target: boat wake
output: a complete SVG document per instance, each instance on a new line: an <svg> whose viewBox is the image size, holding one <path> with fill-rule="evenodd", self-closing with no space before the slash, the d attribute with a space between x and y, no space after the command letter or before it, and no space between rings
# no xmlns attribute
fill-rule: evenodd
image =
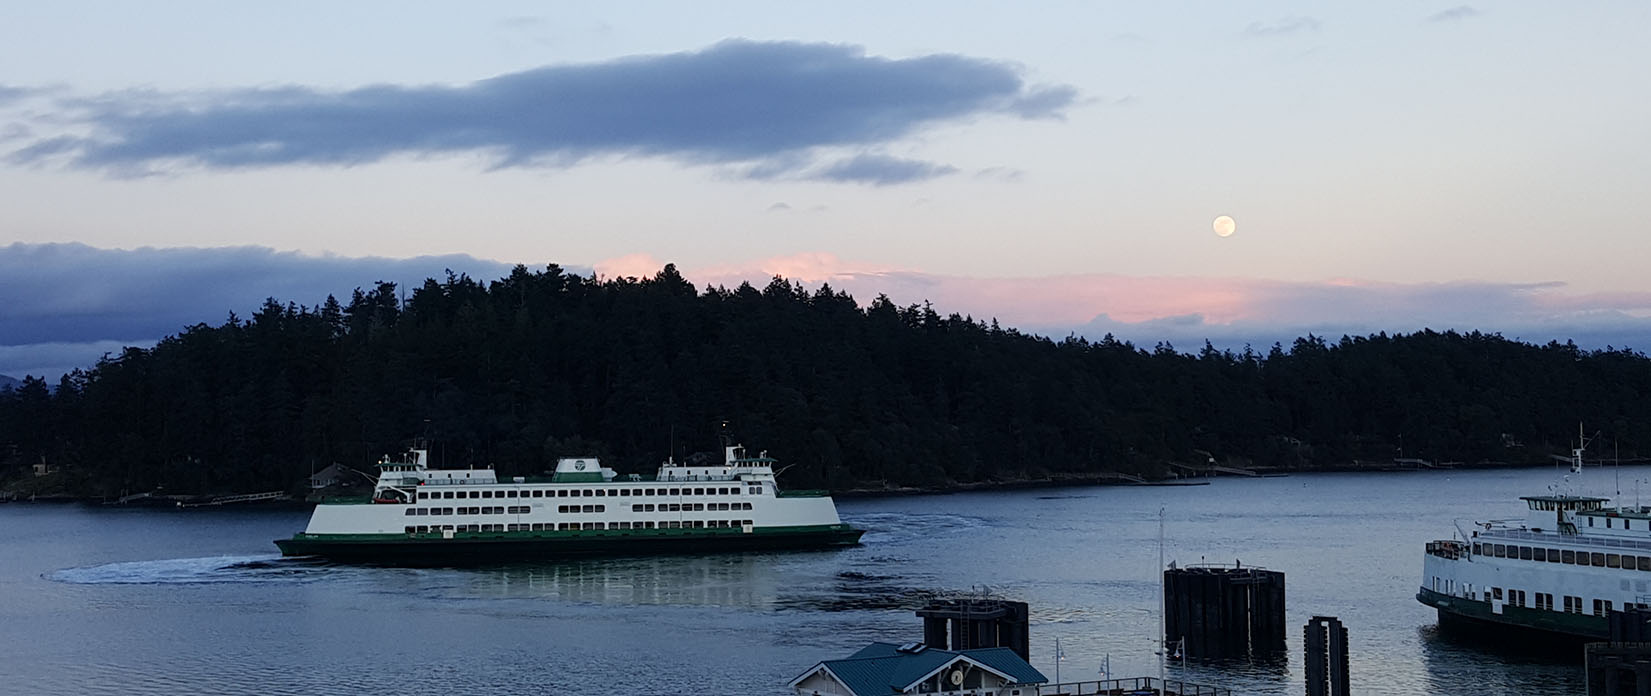
<svg viewBox="0 0 1651 696"><path fill-rule="evenodd" d="M122 562L64 569L45 574L45 579L72 584L213 584L308 581L331 569L327 564L308 559L287 559L277 555L225 556Z"/></svg>

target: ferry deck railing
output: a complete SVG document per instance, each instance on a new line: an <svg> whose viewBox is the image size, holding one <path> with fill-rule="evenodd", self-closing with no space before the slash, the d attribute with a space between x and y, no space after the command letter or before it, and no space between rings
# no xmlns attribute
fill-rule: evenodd
<svg viewBox="0 0 1651 696"><path fill-rule="evenodd" d="M1556 543L1583 546L1595 546L1651 550L1651 541L1641 541L1600 536L1581 537L1570 535L1535 533L1523 530L1493 529L1479 533L1478 539L1513 539L1541 541L1547 544Z"/></svg>
<svg viewBox="0 0 1651 696"><path fill-rule="evenodd" d="M1232 696L1231 689L1182 681L1176 679L1160 680L1154 677L1127 678L1039 685L1034 692L1037 696ZM986 694L1000 695L1004 692L1000 690L978 690L982 696ZM1022 689L1023 694L1030 693Z"/></svg>
<svg viewBox="0 0 1651 696"><path fill-rule="evenodd" d="M1173 679L1163 680L1153 677L1139 677L1106 680L1069 682L1031 686L1009 686L990 688L967 689L942 692L946 696L1003 696L1017 694L1024 696L1233 696L1229 688L1197 684Z"/></svg>

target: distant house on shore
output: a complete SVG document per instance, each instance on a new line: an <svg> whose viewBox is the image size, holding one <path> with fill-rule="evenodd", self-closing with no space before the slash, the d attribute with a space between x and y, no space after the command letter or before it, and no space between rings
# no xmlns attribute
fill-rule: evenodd
<svg viewBox="0 0 1651 696"><path fill-rule="evenodd" d="M37 463L33 464L33 475L36 477L42 477L48 475L51 471L44 456L42 456Z"/></svg>
<svg viewBox="0 0 1651 696"><path fill-rule="evenodd" d="M1048 679L1008 647L997 647L952 651L928 648L921 643L895 644L875 642L846 658L820 662L788 683L799 696L889 696L895 694L1000 694L1004 696L1031 696L1037 694L1037 687Z"/></svg>
<svg viewBox="0 0 1651 696"><path fill-rule="evenodd" d="M346 477L348 470L340 464L335 463L310 476L310 485L313 490L346 483Z"/></svg>

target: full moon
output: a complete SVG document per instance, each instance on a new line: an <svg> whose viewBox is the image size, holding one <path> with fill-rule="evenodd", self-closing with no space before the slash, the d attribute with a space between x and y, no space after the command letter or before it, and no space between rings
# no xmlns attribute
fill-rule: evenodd
<svg viewBox="0 0 1651 696"><path fill-rule="evenodd" d="M1228 237L1235 233L1236 228L1236 224L1233 218L1229 216L1223 215L1216 218L1213 222L1213 229L1216 234L1221 237Z"/></svg>

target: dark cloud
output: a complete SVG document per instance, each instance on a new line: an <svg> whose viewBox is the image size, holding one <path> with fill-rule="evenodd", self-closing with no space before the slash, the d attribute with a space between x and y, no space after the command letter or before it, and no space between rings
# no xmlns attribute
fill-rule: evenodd
<svg viewBox="0 0 1651 696"><path fill-rule="evenodd" d="M1251 22L1243 32L1247 35L1257 37L1266 37L1283 36L1308 32L1316 32L1322 24L1315 18L1303 16L1292 16L1269 22Z"/></svg>
<svg viewBox="0 0 1651 696"><path fill-rule="evenodd" d="M89 364L102 354L132 343L145 345L196 323L220 324L233 311L246 318L269 297L314 306L333 293L347 304L351 291L385 279L410 289L429 277L443 278L447 268L486 281L506 275L513 264L456 255L394 259L371 257L308 256L261 247L100 249L78 244L13 244L0 249L0 374L49 374Z"/></svg>
<svg viewBox="0 0 1651 696"><path fill-rule="evenodd" d="M873 154L864 154L835 162L814 173L810 178L831 181L862 183L880 186L906 183L930 179L957 172L955 167L927 162Z"/></svg>
<svg viewBox="0 0 1651 696"><path fill-rule="evenodd" d="M5 106L34 96L51 93L53 90L49 88L26 87L20 86L0 84L0 106Z"/></svg>
<svg viewBox="0 0 1651 696"><path fill-rule="evenodd" d="M1029 119L1056 118L1077 99L1075 90L1065 85L1030 87L1010 64L951 54L892 59L868 56L858 46L729 40L696 52L629 57L600 63L543 67L456 86L377 85L340 92L298 87L177 93L130 91L56 103L91 133L38 140L10 154L13 162L63 161L72 166L131 175L184 167L227 169L303 164L344 166L376 162L392 156L477 152L492 153L498 166L564 166L601 155L650 155L691 163L745 163L759 179L798 171L809 163L816 148L873 146L894 141L931 125L995 113ZM827 171L873 166L869 161L828 166ZM855 176L825 178L860 182Z"/></svg>
<svg viewBox="0 0 1651 696"><path fill-rule="evenodd" d="M1477 9L1467 5L1461 5L1448 9L1444 10L1429 16L1426 21L1433 22L1449 22L1458 21L1475 17L1481 14Z"/></svg>

